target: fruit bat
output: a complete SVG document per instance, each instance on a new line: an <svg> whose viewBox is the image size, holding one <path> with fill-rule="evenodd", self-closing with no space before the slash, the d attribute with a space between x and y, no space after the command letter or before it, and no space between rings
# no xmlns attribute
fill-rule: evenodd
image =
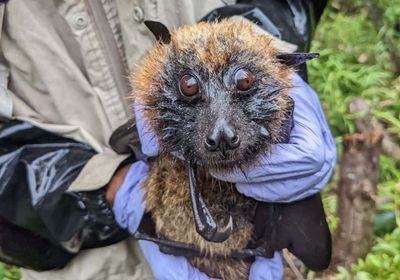
<svg viewBox="0 0 400 280"><path fill-rule="evenodd" d="M136 238L157 242L164 253L185 256L191 264L210 276L225 279L247 279L251 264L255 256L272 257L275 250L287 248L313 270L320 270L329 266L331 250L331 239L320 197L316 195L301 201L287 204L258 202L237 192L234 184L218 180L211 176L211 172L241 172L258 164L257 157L261 152L269 152L274 144L288 141L292 124L292 113L295 105L290 97L291 79L294 67L319 55L311 53L282 53L274 45L271 36L254 32L251 23L227 20L203 22L190 26L183 26L172 33L160 22L146 21L146 25L156 37L157 42L131 77L134 103L142 106L143 117L155 134L160 145L160 155L149 160L150 174L144 185L147 217L136 234Z"/></svg>

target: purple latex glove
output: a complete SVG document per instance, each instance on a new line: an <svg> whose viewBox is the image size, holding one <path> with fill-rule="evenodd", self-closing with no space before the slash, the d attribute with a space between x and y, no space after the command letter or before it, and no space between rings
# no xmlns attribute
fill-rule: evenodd
<svg viewBox="0 0 400 280"><path fill-rule="evenodd" d="M260 257L257 257L254 263L252 264L249 275L249 280L276 280L283 279L283 274L284 270L282 256L282 252L275 252L273 258L269 259Z"/></svg>
<svg viewBox="0 0 400 280"><path fill-rule="evenodd" d="M144 118L143 113L143 105L136 103L135 102L134 108L136 124L141 144L142 142L142 147L141 147L143 154L144 154L149 157L153 157L158 155L159 153L159 144L158 140L155 135L153 130L150 127L146 119Z"/></svg>
<svg viewBox="0 0 400 280"><path fill-rule="evenodd" d="M148 165L143 161L137 161L130 166L130 167L119 190L117 191L114 202L113 209L116 221L121 227L129 230L132 234L136 232L139 226L145 210L145 205L143 201L144 192L141 185L147 178L149 169Z"/></svg>

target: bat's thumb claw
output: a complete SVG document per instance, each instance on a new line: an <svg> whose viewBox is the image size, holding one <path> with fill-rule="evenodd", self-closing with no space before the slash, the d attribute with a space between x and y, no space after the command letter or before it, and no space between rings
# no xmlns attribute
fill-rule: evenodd
<svg viewBox="0 0 400 280"><path fill-rule="evenodd" d="M215 242L223 242L229 238L233 231L233 220L232 216L229 216L229 220L227 224L223 229L222 231L216 231L214 235L210 241Z"/></svg>

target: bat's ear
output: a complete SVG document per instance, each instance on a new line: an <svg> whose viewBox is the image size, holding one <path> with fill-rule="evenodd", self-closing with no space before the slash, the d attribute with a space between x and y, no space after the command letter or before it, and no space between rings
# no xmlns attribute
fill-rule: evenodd
<svg viewBox="0 0 400 280"><path fill-rule="evenodd" d="M309 60L319 57L319 53L279 53L275 55L275 56L280 62L290 67L294 67L298 65L302 64Z"/></svg>
<svg viewBox="0 0 400 280"><path fill-rule="evenodd" d="M154 35L156 38L158 40L166 44L170 43L171 39L171 35L170 32L166 26L160 22L147 20L143 22L144 23Z"/></svg>

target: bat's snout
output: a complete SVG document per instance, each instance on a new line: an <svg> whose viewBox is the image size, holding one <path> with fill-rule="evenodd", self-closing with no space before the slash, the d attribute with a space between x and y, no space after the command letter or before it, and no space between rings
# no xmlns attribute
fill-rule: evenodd
<svg viewBox="0 0 400 280"><path fill-rule="evenodd" d="M218 121L210 133L208 133L204 141L204 144L207 150L211 152L219 151L232 150L238 148L240 145L240 138L238 134L233 127L226 122L227 121L221 120L223 121Z"/></svg>

